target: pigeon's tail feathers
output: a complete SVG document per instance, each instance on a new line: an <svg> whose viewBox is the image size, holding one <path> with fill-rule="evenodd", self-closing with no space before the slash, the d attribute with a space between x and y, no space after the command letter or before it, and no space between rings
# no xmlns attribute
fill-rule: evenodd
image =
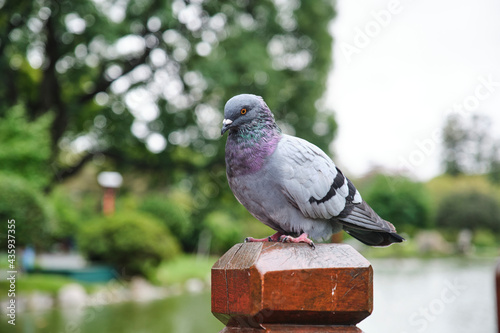
<svg viewBox="0 0 500 333"><path fill-rule="evenodd" d="M344 230L350 235L365 244L371 246L388 246L394 243L400 243L406 240L395 232L380 232L372 231L368 230L354 229L344 226Z"/></svg>
<svg viewBox="0 0 500 333"><path fill-rule="evenodd" d="M339 217L338 219L343 225L344 230L349 234L363 243L372 246L387 246L393 243L399 243L405 240L404 238L397 234L393 224L383 219L364 201L362 203L351 206L349 210Z"/></svg>
<svg viewBox="0 0 500 333"><path fill-rule="evenodd" d="M347 208L339 215L338 220L345 225L350 226L353 228L357 229L381 232L395 233L396 230L393 224L383 219L364 201L359 204L354 204Z"/></svg>

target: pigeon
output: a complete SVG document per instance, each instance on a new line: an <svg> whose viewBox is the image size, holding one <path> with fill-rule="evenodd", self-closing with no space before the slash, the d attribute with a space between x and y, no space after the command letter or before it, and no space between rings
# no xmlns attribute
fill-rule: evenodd
<svg viewBox="0 0 500 333"><path fill-rule="evenodd" d="M362 243L372 246L386 246L404 241L391 223L381 218L363 199L353 184L321 149L306 140L283 133L276 123L274 116L262 97L250 94L242 94L233 97L225 104L221 135L229 131L225 149L226 173L229 185L235 197L255 218L276 231L274 235L260 239L247 237L244 242L266 242L307 243L314 249L314 240L325 240L342 229Z"/></svg>

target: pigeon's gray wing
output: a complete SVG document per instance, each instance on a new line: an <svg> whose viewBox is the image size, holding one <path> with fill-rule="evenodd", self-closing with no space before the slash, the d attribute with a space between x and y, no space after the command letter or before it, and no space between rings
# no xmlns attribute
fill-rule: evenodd
<svg viewBox="0 0 500 333"><path fill-rule="evenodd" d="M342 215L351 210L351 206L362 203L362 198L354 186L335 165L333 161L320 149L307 141L295 137L284 135L278 146L276 162L282 170L283 179L282 190L291 204L301 211L304 216L311 218L331 219Z"/></svg>
<svg viewBox="0 0 500 333"><path fill-rule="evenodd" d="M295 137L284 135L279 144L275 163L279 163L282 171L283 179L282 190L291 204L302 212L304 216L315 219L335 219L343 224L346 231L358 239L364 238L368 244L373 236L373 232L394 233L395 229L393 225L379 217L362 199L360 194L349 179L343 175L333 162L321 149L306 141ZM369 237L363 237L364 233L369 233Z"/></svg>

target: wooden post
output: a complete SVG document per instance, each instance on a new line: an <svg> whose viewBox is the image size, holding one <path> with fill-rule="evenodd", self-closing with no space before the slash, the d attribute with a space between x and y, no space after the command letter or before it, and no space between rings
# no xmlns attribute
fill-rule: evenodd
<svg viewBox="0 0 500 333"><path fill-rule="evenodd" d="M115 198L116 190L117 189L108 187L109 188L105 188L105 192L104 192L102 204L103 214L108 216L113 214L115 210Z"/></svg>
<svg viewBox="0 0 500 333"><path fill-rule="evenodd" d="M497 313L497 331L500 333L500 261L498 261L496 268L495 278L496 286L496 295Z"/></svg>
<svg viewBox="0 0 500 333"><path fill-rule="evenodd" d="M331 236L331 243L343 243L343 231L336 233Z"/></svg>
<svg viewBox="0 0 500 333"><path fill-rule="evenodd" d="M212 266L212 313L227 326L219 333L286 332L309 333L332 332L362 332L355 325L371 314L373 306L373 272L370 263L349 245L343 244L317 244L315 251L306 244L269 243L254 243L236 244Z"/></svg>

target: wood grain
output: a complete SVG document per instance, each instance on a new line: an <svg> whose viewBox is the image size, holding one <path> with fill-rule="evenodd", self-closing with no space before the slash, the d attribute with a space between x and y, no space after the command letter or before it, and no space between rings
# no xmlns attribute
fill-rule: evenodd
<svg viewBox="0 0 500 333"><path fill-rule="evenodd" d="M250 329L265 329L274 332L361 332L354 325L371 314L373 306L373 272L370 263L349 245L343 244L318 244L314 251L306 244L261 243L247 243L235 245L215 263L212 269L212 313L228 327L221 332L254 332ZM287 330L278 330L282 325Z"/></svg>

